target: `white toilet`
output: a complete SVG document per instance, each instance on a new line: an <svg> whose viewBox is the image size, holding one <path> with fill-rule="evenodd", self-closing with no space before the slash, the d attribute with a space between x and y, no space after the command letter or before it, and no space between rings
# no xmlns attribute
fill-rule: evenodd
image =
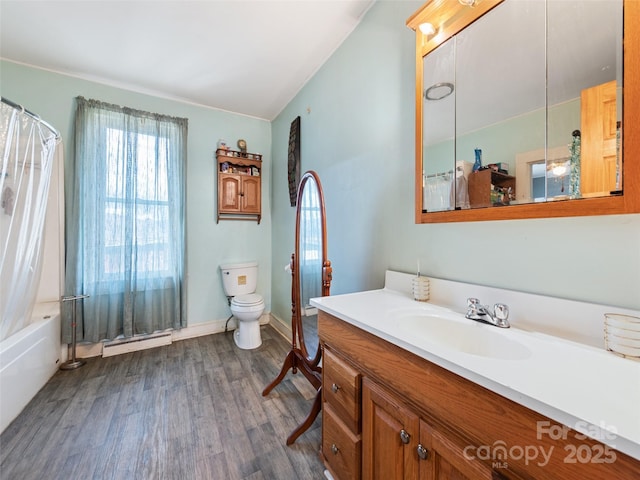
<svg viewBox="0 0 640 480"><path fill-rule="evenodd" d="M221 265L222 281L224 290L227 297L233 297L230 304L231 312L238 322L238 327L234 333L234 340L237 346L242 349L253 349L258 347L262 344L259 320L265 308L264 301L261 295L255 293L257 282L258 262L248 262L246 263Z"/></svg>

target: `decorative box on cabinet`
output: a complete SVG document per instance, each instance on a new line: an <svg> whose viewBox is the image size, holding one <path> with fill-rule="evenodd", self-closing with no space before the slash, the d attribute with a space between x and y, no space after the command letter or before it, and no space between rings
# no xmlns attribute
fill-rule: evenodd
<svg viewBox="0 0 640 480"><path fill-rule="evenodd" d="M515 199L516 187L516 181L515 177L489 169L469 173L468 182L469 200L471 208L496 206L509 204L511 199Z"/></svg>
<svg viewBox="0 0 640 480"><path fill-rule="evenodd" d="M261 191L262 155L225 149L216 150L218 184L217 221L222 219L237 220L255 220L260 224L261 214Z"/></svg>

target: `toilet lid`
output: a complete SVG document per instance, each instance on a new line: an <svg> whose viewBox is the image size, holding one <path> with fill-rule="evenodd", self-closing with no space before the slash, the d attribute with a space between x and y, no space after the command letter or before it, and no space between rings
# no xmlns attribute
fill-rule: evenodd
<svg viewBox="0 0 640 480"><path fill-rule="evenodd" d="M262 296L258 294L244 294L246 295L241 295L233 297L232 304L239 306L249 306L258 304L262 302L263 300Z"/></svg>

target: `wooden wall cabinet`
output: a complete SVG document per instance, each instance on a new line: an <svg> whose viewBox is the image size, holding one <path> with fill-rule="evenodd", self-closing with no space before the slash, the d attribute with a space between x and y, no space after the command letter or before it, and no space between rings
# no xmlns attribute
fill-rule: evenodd
<svg viewBox="0 0 640 480"><path fill-rule="evenodd" d="M262 162L261 155L225 149L216 150L218 186L217 223L222 219L237 220L255 220L260 224L261 214L261 188Z"/></svg>
<svg viewBox="0 0 640 480"><path fill-rule="evenodd" d="M327 313L320 310L318 318L319 337L325 353L322 454L326 465L336 480L355 479L448 479L532 479L563 480L638 479L640 461L583 435L544 416ZM337 360L349 374L332 375ZM538 458L525 458L519 454L525 450L539 452ZM562 431L563 435L546 435L550 428ZM361 386L353 390L350 385Z"/></svg>

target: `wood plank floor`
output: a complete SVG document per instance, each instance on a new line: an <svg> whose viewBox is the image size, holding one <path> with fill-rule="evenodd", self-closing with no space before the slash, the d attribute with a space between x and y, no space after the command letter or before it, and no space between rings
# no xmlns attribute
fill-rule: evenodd
<svg viewBox="0 0 640 480"><path fill-rule="evenodd" d="M56 373L19 416L0 436L0 476L1 480L56 479L87 479L266 480L323 479L323 467L318 454L321 438L321 417L289 448L285 443L286 437L305 418L311 407L316 392L301 374L290 374L266 397L261 396L262 389L277 376L290 345L270 325L262 328L263 345L259 349L247 351L237 349L230 333L212 335L176 342L169 346L106 358L92 358L80 369Z"/></svg>

